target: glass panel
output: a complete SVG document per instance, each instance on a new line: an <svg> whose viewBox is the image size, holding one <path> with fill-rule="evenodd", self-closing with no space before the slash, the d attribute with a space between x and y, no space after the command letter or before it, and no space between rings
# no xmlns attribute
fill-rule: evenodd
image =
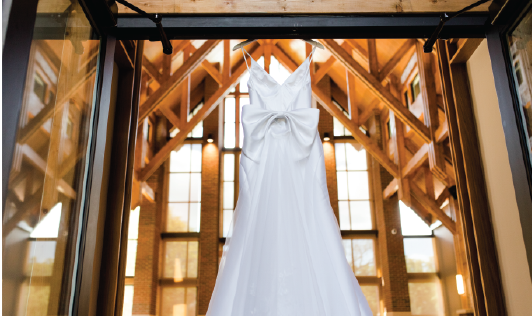
<svg viewBox="0 0 532 316"><path fill-rule="evenodd" d="M435 282L427 282L419 283L409 282L408 286L411 306L412 315L444 315L440 287L439 283Z"/></svg>
<svg viewBox="0 0 532 316"><path fill-rule="evenodd" d="M225 123L234 123L236 118L236 105L235 98L233 97L226 97L225 100L224 120Z"/></svg>
<svg viewBox="0 0 532 316"><path fill-rule="evenodd" d="M187 277L191 278L195 278L197 277L198 267L198 251L199 243L196 241L190 241L192 242L188 242L188 256L187 260L188 262L187 273Z"/></svg>
<svg viewBox="0 0 532 316"><path fill-rule="evenodd" d="M407 206L401 201L399 201L401 224L402 235L405 236L414 235L418 236L419 235L432 235L432 231L429 225L426 224L413 210Z"/></svg>
<svg viewBox="0 0 532 316"><path fill-rule="evenodd" d="M128 234L128 239L138 239L139 220L140 216L140 206L139 206L133 210L130 211L129 225Z"/></svg>
<svg viewBox="0 0 532 316"><path fill-rule="evenodd" d="M225 154L224 157L223 181L234 181L235 161L235 155L233 154Z"/></svg>
<svg viewBox="0 0 532 316"><path fill-rule="evenodd" d="M165 244L165 254L164 269L163 278L172 278L176 282L181 282L187 274L187 241L166 241Z"/></svg>
<svg viewBox="0 0 532 316"><path fill-rule="evenodd" d="M351 239L344 239L342 240L346 257L348 263L351 267L353 270L353 258L352 247L352 243Z"/></svg>
<svg viewBox="0 0 532 316"><path fill-rule="evenodd" d="M528 143L529 161L532 165L532 75L532 29L531 25L532 17L532 6L524 15L522 19L513 31L509 33L508 40L513 68L514 79L519 100L522 120L524 126L522 127Z"/></svg>
<svg viewBox="0 0 532 316"><path fill-rule="evenodd" d="M338 170L337 175L338 199L341 200L347 200L348 198L348 192L347 177L347 173L345 172L339 171Z"/></svg>
<svg viewBox="0 0 532 316"><path fill-rule="evenodd" d="M432 238L404 238L404 250L407 268L407 272L413 273L418 272L437 272L436 267L434 255L433 243Z"/></svg>
<svg viewBox="0 0 532 316"><path fill-rule="evenodd" d="M133 305L134 287L133 285L125 285L124 290L124 296L123 309L122 316L132 316Z"/></svg>
<svg viewBox="0 0 532 316"><path fill-rule="evenodd" d="M133 277L135 276L136 254L137 254L137 240L128 240L126 264L126 276Z"/></svg>
<svg viewBox="0 0 532 316"><path fill-rule="evenodd" d="M201 203L190 203L189 206L189 218L190 216L189 225L189 232L199 232L200 230L200 215Z"/></svg>
<svg viewBox="0 0 532 316"><path fill-rule="evenodd" d="M346 163L346 159L345 148L346 144L342 143L335 143L335 147L336 165L336 169L339 170L347 170Z"/></svg>
<svg viewBox="0 0 532 316"><path fill-rule="evenodd" d="M170 158L170 172L189 172L191 168L190 166L191 150L191 144L184 144L179 151L172 151Z"/></svg>
<svg viewBox="0 0 532 316"><path fill-rule="evenodd" d="M345 201L339 201L339 209L340 225L340 229L343 230L350 230L351 228L350 218L349 209L349 202Z"/></svg>
<svg viewBox="0 0 532 316"><path fill-rule="evenodd" d="M193 287L188 287L186 290L187 313L187 316L195 316L196 314L196 295L197 289Z"/></svg>
<svg viewBox="0 0 532 316"><path fill-rule="evenodd" d="M374 250L374 239L352 239L353 249L353 260L355 275L362 276L376 276L376 270Z"/></svg>
<svg viewBox="0 0 532 316"><path fill-rule="evenodd" d="M186 316L187 306L186 307L185 288L183 287L162 287L162 293L161 315L178 316Z"/></svg>
<svg viewBox="0 0 532 316"><path fill-rule="evenodd" d="M186 232L188 225L188 211L189 203L168 203L167 214L166 231L171 232Z"/></svg>
<svg viewBox="0 0 532 316"><path fill-rule="evenodd" d="M3 291L2 315L67 315L71 293L75 292L72 282L63 282L72 279L75 263L77 259L78 231L80 224L80 213L88 201L85 195L87 167L94 120L94 91L100 40L92 39L93 31L78 1L74 0L60 10L61 14L53 17L58 27L53 31L45 30L42 23L36 22L26 73L26 79L17 129L17 135L2 219ZM38 1L38 12L44 12L51 6L60 6L56 1Z"/></svg>
<svg viewBox="0 0 532 316"><path fill-rule="evenodd" d="M367 172L353 171L348 171L348 182L349 200L356 200L369 199L369 187L368 176Z"/></svg>
<svg viewBox="0 0 532 316"><path fill-rule="evenodd" d="M367 170L366 151L364 150L357 151L353 145L351 144L346 144L347 169L348 170Z"/></svg>
<svg viewBox="0 0 532 316"><path fill-rule="evenodd" d="M168 198L169 202L189 202L190 173L178 173L176 174L169 174L169 191Z"/></svg>
<svg viewBox="0 0 532 316"><path fill-rule="evenodd" d="M350 201L351 221L351 230L369 230L373 229L371 214L370 201Z"/></svg>
<svg viewBox="0 0 532 316"><path fill-rule="evenodd" d="M379 304L379 287L375 285L367 286L369 285L362 285L361 288L362 291L367 300L373 315L377 316L380 315Z"/></svg>
<svg viewBox="0 0 532 316"><path fill-rule="evenodd" d="M236 144L236 137L235 124L236 123L233 122L229 123L225 123L224 128L224 147L227 148L234 148Z"/></svg>
<svg viewBox="0 0 532 316"><path fill-rule="evenodd" d="M333 117L333 129L334 127L333 134L335 136L345 136L345 132L344 131L345 129L342 123L335 117Z"/></svg>
<svg viewBox="0 0 532 316"><path fill-rule="evenodd" d="M191 181L190 182L190 201L192 202L196 202L201 201L201 173L194 173L190 174L190 176Z"/></svg>
<svg viewBox="0 0 532 316"><path fill-rule="evenodd" d="M232 222L233 210L231 209L227 210L224 210L223 213L223 237L227 237L228 236L231 220Z"/></svg>
<svg viewBox="0 0 532 316"><path fill-rule="evenodd" d="M234 209L234 182L224 182L223 185L223 208L226 209Z"/></svg>
<svg viewBox="0 0 532 316"><path fill-rule="evenodd" d="M192 144L191 147L191 159L190 157L191 162L191 166L190 171L193 172L201 172L202 170L202 145L200 144Z"/></svg>

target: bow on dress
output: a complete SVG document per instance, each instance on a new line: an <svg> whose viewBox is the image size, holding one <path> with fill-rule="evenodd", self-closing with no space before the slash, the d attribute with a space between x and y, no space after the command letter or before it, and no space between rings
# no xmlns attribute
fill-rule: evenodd
<svg viewBox="0 0 532 316"><path fill-rule="evenodd" d="M308 157L314 141L316 137L317 127L319 120L319 109L305 108L288 111L277 111L264 109L257 105L249 104L242 107L242 121L244 132L244 139L243 152L247 157L256 162L260 161L260 156L268 134L274 137L289 137L290 144L295 153L296 161Z"/></svg>

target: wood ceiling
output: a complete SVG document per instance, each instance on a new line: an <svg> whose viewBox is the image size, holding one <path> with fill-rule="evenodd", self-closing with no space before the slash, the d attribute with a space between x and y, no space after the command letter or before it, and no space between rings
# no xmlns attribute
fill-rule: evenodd
<svg viewBox="0 0 532 316"><path fill-rule="evenodd" d="M443 108L443 98L436 54L423 54L422 41L411 39L357 39L335 40L326 39L319 41L327 48L316 52L311 66L312 88L313 95L322 107L339 120L353 136L395 179L390 183L384 185L383 198L387 198L399 191L399 197L429 223L439 220L452 232L456 231L455 222L440 208L449 195L447 188L455 184L452 162L449 146L447 122ZM169 157L170 153L181 145L195 126L220 104L231 89L236 86L247 69L241 51L232 52L230 48L240 40L181 40L172 42L175 51L172 56L164 56L159 42L147 42L143 62L145 87L141 97L139 125L145 118L155 115L165 116L179 132L157 152L152 153L137 170L139 180L144 181ZM265 68L269 68L270 58L275 57L290 73L298 67L310 51L310 46L301 41L287 39L277 40L260 40L247 48L257 61L262 55L265 60ZM382 146L359 128L368 129L368 119L375 114L379 115L384 136L388 125L390 137L386 137ZM202 85L208 76L218 84L215 93L205 100L202 109L188 122L186 118L189 110L203 98L204 89ZM418 74L420 79L420 96L407 107L403 98L405 92L410 93L410 83ZM324 81L330 84L330 89L322 89Z"/></svg>
<svg viewBox="0 0 532 316"><path fill-rule="evenodd" d="M343 14L350 13L416 13L441 12L452 12L457 11L476 1L473 0L381 0L377 1L357 0L333 0L329 1L321 0L316 1L290 0L281 1L277 0L235 0L231 1L221 0L203 0L199 1L191 0L186 1L180 0L129 0L129 2L148 12L157 13L275 13L279 14L296 13L339 13ZM70 0L40 0L38 9L38 13L63 12L70 4ZM489 2L472 10L478 12L488 12ZM134 13L131 10L119 4L119 13Z"/></svg>

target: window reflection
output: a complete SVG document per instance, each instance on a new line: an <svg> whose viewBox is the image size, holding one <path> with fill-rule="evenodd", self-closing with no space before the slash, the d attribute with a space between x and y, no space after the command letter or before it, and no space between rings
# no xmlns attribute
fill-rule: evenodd
<svg viewBox="0 0 532 316"><path fill-rule="evenodd" d="M508 40L516 85L521 111L523 126L524 132L528 141L529 160L532 158L532 105L531 107L532 98L532 29L530 21L532 20L532 7L528 11L524 16L521 21L513 31L509 33ZM528 161L532 164L532 159Z"/></svg>
<svg viewBox="0 0 532 316"><path fill-rule="evenodd" d="M93 31L79 3L73 0L62 14L53 18L66 29L60 39L46 39L47 33L43 31L37 22L34 34L41 39L32 39L28 63L27 74L17 129L17 136L7 190L6 203L3 207L3 294L2 315L68 315L68 304L72 291L72 283L63 280L71 280L78 252L76 251L80 212L85 206L84 191L87 184L86 177L94 112L93 99L100 40L92 39ZM39 0L38 11L42 11L49 4Z"/></svg>

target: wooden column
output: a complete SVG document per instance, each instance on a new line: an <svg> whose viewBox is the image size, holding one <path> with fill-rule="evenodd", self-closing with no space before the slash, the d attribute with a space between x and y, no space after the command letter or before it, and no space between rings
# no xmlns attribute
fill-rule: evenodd
<svg viewBox="0 0 532 316"><path fill-rule="evenodd" d="M447 178L446 174L445 163L443 152L443 145L437 141L437 136L436 132L439 126L438 108L436 98L436 90L434 74L434 58L433 54L427 54L423 52L423 45L418 41L416 44L416 51L419 73L425 125L429 128L430 141L429 148L429 163L431 171L439 178L443 179Z"/></svg>
<svg viewBox="0 0 532 316"><path fill-rule="evenodd" d="M217 146L219 134L218 133L219 111L212 111L203 122L203 137L204 141L202 158L201 213L200 221L199 258L198 291L198 315L205 315L213 292L218 270L219 219L220 165L220 148ZM208 99L218 88L218 84L213 78L207 78L205 85L205 98ZM214 138L214 143L207 143L207 138L210 133Z"/></svg>

